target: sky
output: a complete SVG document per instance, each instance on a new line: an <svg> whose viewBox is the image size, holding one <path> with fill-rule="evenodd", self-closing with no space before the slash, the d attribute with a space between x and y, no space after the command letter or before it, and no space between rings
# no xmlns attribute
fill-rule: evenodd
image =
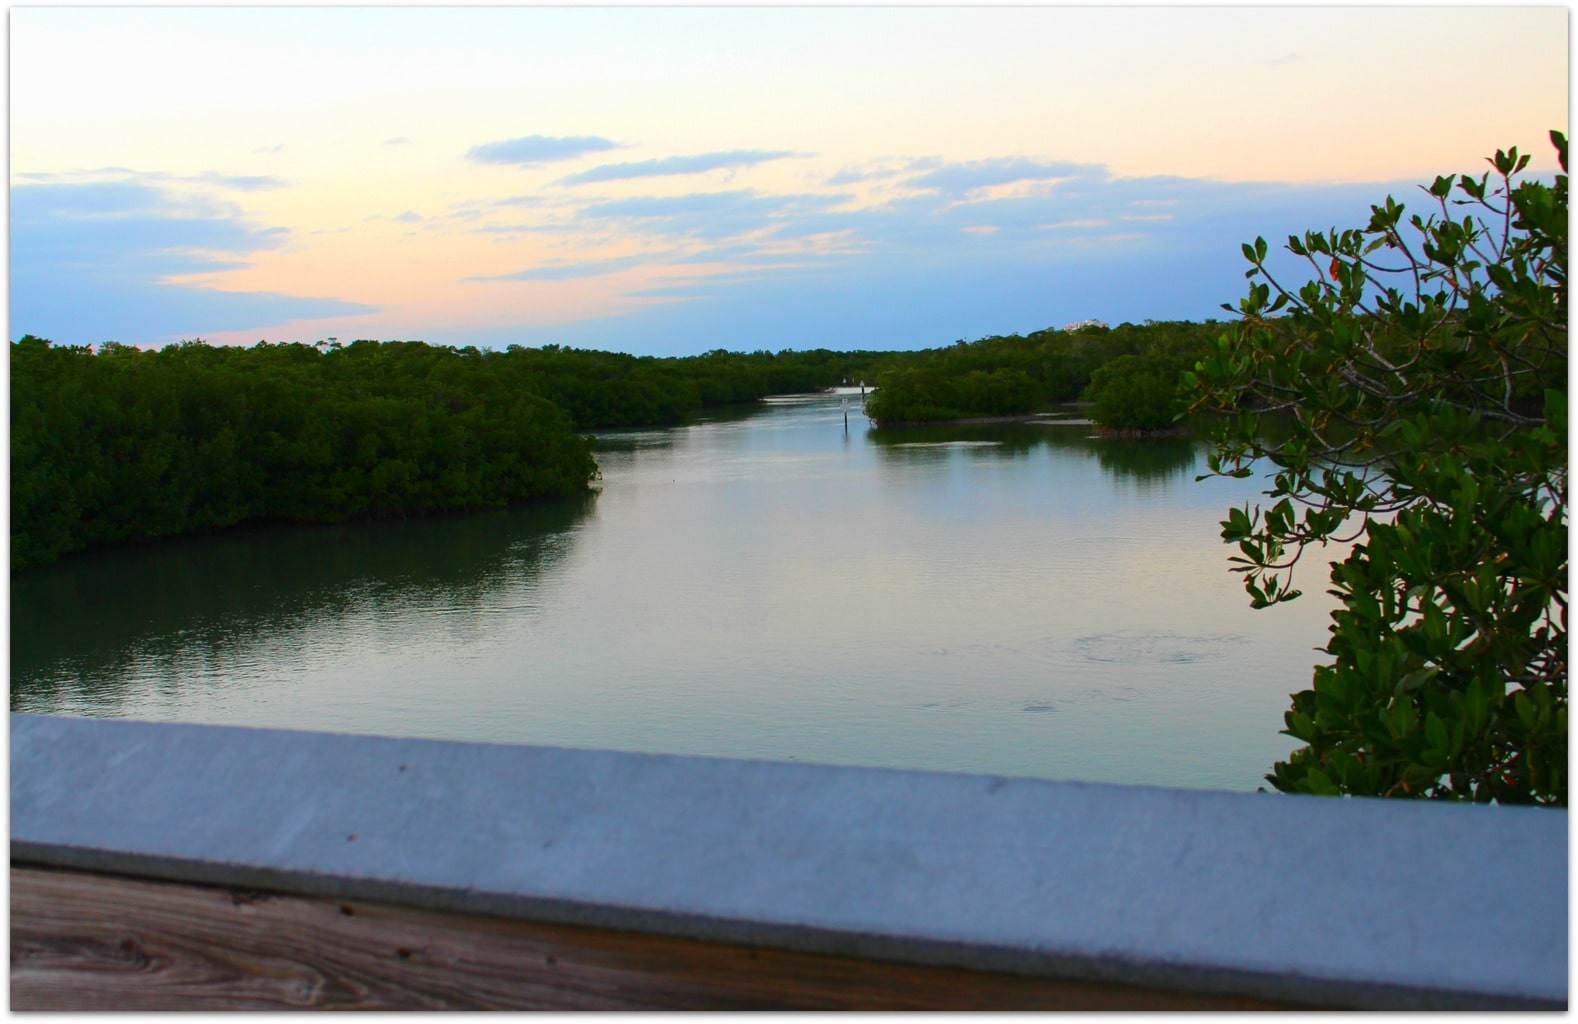
<svg viewBox="0 0 1578 1024"><path fill-rule="evenodd" d="M1388 193L1412 205L1435 174L1484 171L1484 157L1510 145L1532 155L1531 174L1555 172L1548 131L1568 125L1568 12L1562 7L1031 7L11 7L9 15L9 331L71 344L419 339L448 346L562 345L658 355L815 348L914 349L1086 320L1205 319L1245 294L1241 242L1362 223Z"/></svg>

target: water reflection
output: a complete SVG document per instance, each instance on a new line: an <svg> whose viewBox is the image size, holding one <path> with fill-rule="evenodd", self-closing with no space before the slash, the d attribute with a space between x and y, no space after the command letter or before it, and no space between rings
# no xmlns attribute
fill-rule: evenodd
<svg viewBox="0 0 1578 1024"><path fill-rule="evenodd" d="M1033 450L1046 444L1051 429L1040 423L998 423L994 424L943 424L870 429L865 438L884 457L906 461L929 461L949 452L966 451L983 458L1008 458L1025 457Z"/></svg>
<svg viewBox="0 0 1578 1024"><path fill-rule="evenodd" d="M1199 457L1199 447L1196 442L1177 438L1128 438L1102 437L1092 440L1091 448L1102 468L1119 480L1127 479L1146 484L1164 484L1189 481L1203 469L1203 462Z"/></svg>
<svg viewBox="0 0 1578 1024"><path fill-rule="evenodd" d="M668 449L674 445L676 431L669 429L654 430L650 429L634 430L612 430L592 433L592 446L595 453L628 453Z"/></svg>
<svg viewBox="0 0 1578 1024"><path fill-rule="evenodd" d="M216 676L217 667L245 659L262 644L303 634L351 616L480 615L510 611L508 594L543 573L567 553L578 524L593 510L596 496L472 514L382 523L309 527L259 527L85 555L13 576L11 583L11 709L115 715L129 697L126 692L156 664L166 690L172 681Z"/></svg>
<svg viewBox="0 0 1578 1024"><path fill-rule="evenodd" d="M896 466L938 464L960 456L974 460L1014 460L1027 458L1039 449L1065 458L1072 453L1095 459L1100 468L1117 481L1157 486L1186 482L1201 470L1200 443L1184 438L1125 438L1093 434L1088 423L1061 418L992 424L944 424L868 430L866 439L885 461Z"/></svg>
<svg viewBox="0 0 1578 1024"><path fill-rule="evenodd" d="M1218 539L1221 512L1259 491L1257 480L1190 481L1191 442L1113 440L1071 420L870 431L851 398L849 432L838 393L727 411L686 427L597 434L601 492L584 502L438 520L311 529L259 530L85 556L12 579L13 709L519 743L1252 789L1290 743L1278 734L1289 693L1303 686L1325 627L1321 594L1268 613L1251 612Z"/></svg>

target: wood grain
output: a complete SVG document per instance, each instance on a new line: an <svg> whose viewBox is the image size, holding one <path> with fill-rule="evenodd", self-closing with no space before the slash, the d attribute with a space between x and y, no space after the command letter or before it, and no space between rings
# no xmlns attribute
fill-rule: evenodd
<svg viewBox="0 0 1578 1024"><path fill-rule="evenodd" d="M15 1010L218 1010L307 1008L632 1010L637 1009L884 1009L973 1010L996 1009L1279 1009L1287 1006L1237 998L889 963L391 906L152 881L16 865L11 868L11 1008Z"/></svg>

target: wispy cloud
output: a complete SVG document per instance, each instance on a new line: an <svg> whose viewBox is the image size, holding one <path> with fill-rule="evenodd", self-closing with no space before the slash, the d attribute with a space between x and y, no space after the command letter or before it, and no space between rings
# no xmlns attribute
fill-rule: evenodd
<svg viewBox="0 0 1578 1024"><path fill-rule="evenodd" d="M604 138L592 136L553 137L540 135L531 135L475 145L466 154L466 158L479 163L511 164L526 167L538 166L545 163L574 159L588 154L619 148L619 144Z"/></svg>
<svg viewBox="0 0 1578 1024"><path fill-rule="evenodd" d="M782 256L755 244L728 244L701 248L682 254L676 254L668 261L674 264L725 264L733 266L752 265L776 265L783 262Z"/></svg>
<svg viewBox="0 0 1578 1024"><path fill-rule="evenodd" d="M284 188L292 184L286 179L271 175L242 175L222 174L212 170L190 175L179 175L166 172L136 170L118 166L64 172L36 172L17 174L16 180L27 183L46 184L89 184L107 181L123 183L137 183L150 186L200 184L226 190L249 192Z"/></svg>
<svg viewBox="0 0 1578 1024"><path fill-rule="evenodd" d="M747 167L764 162L796 156L792 151L733 150L685 156L678 156L642 161L602 165L560 179L559 184L573 185L639 178L702 173L715 170Z"/></svg>
<svg viewBox="0 0 1578 1024"><path fill-rule="evenodd" d="M519 211L539 209L549 205L548 200L539 195L514 195L497 198L466 199L451 202L446 213L435 215L429 219L437 221L483 221L504 211ZM483 225L478 225L467 230L483 230Z"/></svg>
<svg viewBox="0 0 1578 1024"><path fill-rule="evenodd" d="M776 309L790 321L843 330L829 318L845 299L822 301L819 294L841 295L861 282L873 282L870 303L913 302L920 308L955 306L983 319L972 329L961 312L950 336L985 332L1011 311L1031 318L1028 329L1087 315L1174 317L1211 315L1219 302L1233 299L1243 268L1237 265L1239 241L1343 220L1332 213L1350 206L1360 216L1379 192L1375 185L1319 187L1164 176L1116 177L1102 164L1009 156L970 162L890 158L844 167L842 178L887 179L891 185L864 199L830 186L797 193L729 189L582 202L569 195L526 197L528 214L505 226L485 215L494 200L473 201L485 216L464 229L484 233L552 235L568 251L606 251L611 244L638 243L642 257L560 261L476 280L536 282L609 277L638 266L663 267L682 277L671 282L619 281L617 295L628 300L663 299L665 307L695 307L692 315L668 309L661 318L703 329L703 320L726 309L749 320L743 295ZM600 340L588 325L582 343L637 345L633 324L655 337L664 332L626 306L614 333ZM916 288L938 290L947 303L911 294ZM891 343L922 344L928 336L895 337ZM1038 302L1056 307L1033 315ZM613 330L612 320L588 322Z"/></svg>
<svg viewBox="0 0 1578 1024"><path fill-rule="evenodd" d="M369 214L361 219L361 223L368 224L386 221L411 224L423 222L425 218L413 210L407 210L399 214L394 215L383 213Z"/></svg>
<svg viewBox="0 0 1578 1024"><path fill-rule="evenodd" d="M233 265L230 260L217 260L211 253L248 254L281 246L289 235L285 228L259 228L248 225L233 206L209 199L176 196L143 180L23 184L11 188L11 242L24 258L15 261L24 267L40 257L58 266L65 263L83 270L158 277Z"/></svg>
<svg viewBox="0 0 1578 1024"><path fill-rule="evenodd" d="M1046 163L1020 158L998 158L977 161L943 164L905 181L909 187L935 191L953 197L963 197L986 188L1029 181L1046 181L1104 173L1100 165L1063 162Z"/></svg>
<svg viewBox="0 0 1578 1024"><path fill-rule="evenodd" d="M517 236L535 233L544 229L538 224L507 223L505 224L490 224L464 229L469 232L484 235L507 236Z"/></svg>
<svg viewBox="0 0 1578 1024"><path fill-rule="evenodd" d="M890 168L870 170L863 170L856 168L844 168L825 179L827 185L838 187L870 181L890 179L902 173L903 168Z"/></svg>
<svg viewBox="0 0 1578 1024"><path fill-rule="evenodd" d="M847 166L834 173L826 180L826 184L836 187L870 181L887 180L908 173L931 169L940 165L941 161L935 158L919 158L905 161L879 161L863 165Z"/></svg>
<svg viewBox="0 0 1578 1024"><path fill-rule="evenodd" d="M576 221L618 220L625 222L630 230L673 238L722 239L773 229L796 217L827 209L848 201L852 197L842 194L765 194L750 188L662 197L636 197L592 204L582 208L576 214Z"/></svg>
<svg viewBox="0 0 1578 1024"><path fill-rule="evenodd" d="M602 276L620 272L652 261L644 257L632 256L594 260L557 262L502 275L469 277L462 280L469 282L528 282L559 281Z"/></svg>
<svg viewBox="0 0 1578 1024"><path fill-rule="evenodd" d="M545 204L544 197L533 195L516 195L490 201L487 205L494 208L509 207L523 207L528 208L541 206Z"/></svg>
<svg viewBox="0 0 1578 1024"><path fill-rule="evenodd" d="M285 179L270 175L223 175L212 172L206 172L195 179L217 186L243 191L269 190L287 187L290 183Z"/></svg>
<svg viewBox="0 0 1578 1024"><path fill-rule="evenodd" d="M241 330L302 318L370 312L373 307L336 299L292 296L268 292L229 292L173 282L172 278L244 267L253 255L283 246L291 235L285 228L256 225L231 203L181 192L149 182L158 174L118 180L20 183L11 187L11 327L16 336L28 332L65 342L92 343L111 339L129 342L161 341L206 331Z"/></svg>
<svg viewBox="0 0 1578 1024"><path fill-rule="evenodd" d="M1110 321L1219 316L1218 303L1235 299L1244 287L1239 243L1260 234L1272 239L1315 226L1364 222L1370 203L1388 189L1406 195L1408 183L1310 186L1169 176L1117 177L1100 164L1005 159L934 165L919 175L930 188L904 189L883 202L859 204L840 192L782 195L745 190L640 197L589 204L555 229L605 244L610 237L640 238L647 254L638 260L550 264L499 279L556 280L610 273L639 263L673 270L676 280L631 282L618 297L647 303L612 316L514 331L511 341L549 341L639 352L666 351L654 338L685 338L693 348L741 343L772 348L825 344L835 348L941 345L954 338L1032 330L1094 315ZM1056 179L1056 187L1003 194L995 186ZM699 271L678 278L682 265Z"/></svg>

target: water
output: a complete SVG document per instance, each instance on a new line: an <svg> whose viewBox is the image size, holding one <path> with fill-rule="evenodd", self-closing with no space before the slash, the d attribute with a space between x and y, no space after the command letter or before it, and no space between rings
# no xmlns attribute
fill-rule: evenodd
<svg viewBox="0 0 1578 1024"><path fill-rule="evenodd" d="M601 490L583 501L406 523L250 530L88 555L12 578L12 710L992 773L1249 790L1293 742L1278 734L1290 692L1307 686L1332 599L1306 574L1306 598L1275 610L1251 611L1217 534L1225 509L1255 496L1254 481L1197 481L1205 453L1193 442L1099 439L1078 421L918 429L878 437L852 398L846 435L840 396L787 399L683 428L600 435Z"/></svg>

